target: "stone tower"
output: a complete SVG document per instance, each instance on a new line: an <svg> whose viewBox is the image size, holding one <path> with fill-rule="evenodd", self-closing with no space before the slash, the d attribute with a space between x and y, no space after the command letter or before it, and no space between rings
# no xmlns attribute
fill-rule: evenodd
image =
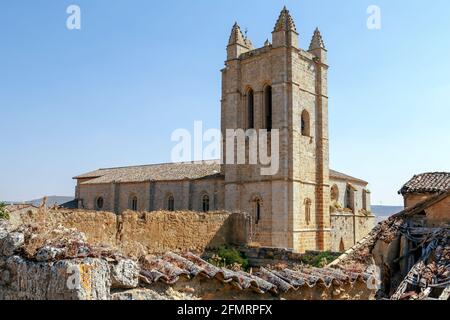
<svg viewBox="0 0 450 320"><path fill-rule="evenodd" d="M268 40L262 48L254 49L252 43L241 31L237 23L233 26L227 49L227 59L222 74L222 103L221 118L223 138L223 160L231 147L225 143L226 129L255 129L258 133L262 128L270 131L268 144L275 136L275 129L279 134L279 171L273 175L261 175L260 164L224 164L222 168L225 179L225 199L226 209L230 211L243 211L251 213L253 217L254 240L264 246L286 247L302 253L307 250L326 250L330 248L330 207L327 78L327 52L319 30L315 31L308 51L299 48L299 36L294 22L288 10L283 8L272 32L272 44ZM251 135L246 136L247 146L246 158L249 159L248 148Z"/></svg>

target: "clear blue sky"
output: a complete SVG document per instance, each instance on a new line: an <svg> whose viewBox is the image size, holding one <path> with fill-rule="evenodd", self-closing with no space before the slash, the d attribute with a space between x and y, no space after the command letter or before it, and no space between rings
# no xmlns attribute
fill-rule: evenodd
<svg viewBox="0 0 450 320"><path fill-rule="evenodd" d="M77 174L98 168L170 161L171 132L178 128L192 129L195 120L203 120L205 128L218 128L220 124L220 70L225 59L225 50L232 24L237 20L256 46L261 46L270 35L281 8L286 4L295 19L302 47L307 48L315 26L320 27L329 51L330 153L332 168L370 181L374 204L402 204L396 192L414 173L450 170L450 36L450 4L448 0L432 1L366 0L340 1L217 0L165 1L131 0L41 0L37 1L11 0L0 4L0 106L2 123L0 169L0 199L14 201L27 200L45 195L73 195L75 183L70 179ZM66 29L66 7L77 3L82 9L82 28L79 32ZM368 30L366 9L372 3L381 7L382 30Z"/></svg>

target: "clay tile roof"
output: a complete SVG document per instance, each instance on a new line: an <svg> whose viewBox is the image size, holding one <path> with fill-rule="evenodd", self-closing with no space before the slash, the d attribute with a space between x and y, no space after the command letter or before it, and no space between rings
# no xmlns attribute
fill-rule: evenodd
<svg viewBox="0 0 450 320"><path fill-rule="evenodd" d="M240 290L251 290L257 293L262 294L268 292L275 293L281 293L298 290L301 287L307 287L311 288L317 285L329 287L333 284L339 286L345 283L349 283L353 284L357 281L366 282L370 275L363 273L354 273L346 271L329 268L309 268L305 267L300 270L292 270L288 269L278 270L271 270L263 268L252 274L241 271L234 271L224 268L217 267L209 263L197 256L191 253L187 253L180 255L172 253L168 253L161 257L150 257L141 259L141 280L145 283L150 285L161 282L171 285L176 283L182 277L186 277L191 279L200 276L209 279L215 279L225 283L229 283Z"/></svg>
<svg viewBox="0 0 450 320"><path fill-rule="evenodd" d="M368 183L368 182L358 178L353 177L343 173L333 170L329 169L330 174L330 178L332 179L336 179L348 181L352 181L363 184L367 185Z"/></svg>
<svg viewBox="0 0 450 320"><path fill-rule="evenodd" d="M210 161L200 162L178 163L156 164L148 165L124 167L100 169L76 176L74 179L91 179L80 183L85 184L105 184L115 182L121 183L134 182L159 181L177 181L189 179L199 179L211 177L217 177L221 175L220 170L221 170L219 160L214 160ZM366 185L369 182L330 169L330 178L354 182Z"/></svg>
<svg viewBox="0 0 450 320"><path fill-rule="evenodd" d="M411 193L431 193L444 192L450 189L450 172L435 172L433 173L425 173L416 175L409 181L405 184L399 192L399 194L405 195Z"/></svg>
<svg viewBox="0 0 450 320"><path fill-rule="evenodd" d="M90 180L81 183L83 184L103 184L115 182L123 183L132 182L161 181L178 181L188 179L198 179L216 176L220 176L220 163L216 161L210 161L212 162L192 163L182 163L160 164L126 167L101 169L74 177L74 179L85 179L89 178Z"/></svg>

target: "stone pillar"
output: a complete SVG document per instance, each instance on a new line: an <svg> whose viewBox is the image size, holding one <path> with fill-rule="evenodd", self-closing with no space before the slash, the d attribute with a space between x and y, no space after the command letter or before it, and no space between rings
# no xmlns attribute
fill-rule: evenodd
<svg viewBox="0 0 450 320"><path fill-rule="evenodd" d="M120 184L115 182L112 182L111 185L111 191L112 189L111 196L111 208L114 213L119 214L120 206Z"/></svg>
<svg viewBox="0 0 450 320"><path fill-rule="evenodd" d="M155 205L155 184L157 184L153 181L151 181L149 182L148 191L148 201L147 208L149 212L154 211Z"/></svg>

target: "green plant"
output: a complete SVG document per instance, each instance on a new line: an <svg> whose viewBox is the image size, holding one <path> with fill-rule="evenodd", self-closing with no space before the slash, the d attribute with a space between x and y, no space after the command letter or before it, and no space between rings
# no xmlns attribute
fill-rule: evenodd
<svg viewBox="0 0 450 320"><path fill-rule="evenodd" d="M325 251L327 252L315 253L307 253L302 257L301 261L305 264L315 267L319 267L319 268L323 267L327 265L336 259L339 255L340 254L329 252L331 251Z"/></svg>
<svg viewBox="0 0 450 320"><path fill-rule="evenodd" d="M0 202L0 219L7 220L9 220L9 214L6 209L6 204L2 202Z"/></svg>
<svg viewBox="0 0 450 320"><path fill-rule="evenodd" d="M248 267L249 262L239 251L234 248L232 248L225 246L221 246L213 256L209 260L210 263L214 265L219 267L223 267L235 269L236 267L240 267L245 271Z"/></svg>

